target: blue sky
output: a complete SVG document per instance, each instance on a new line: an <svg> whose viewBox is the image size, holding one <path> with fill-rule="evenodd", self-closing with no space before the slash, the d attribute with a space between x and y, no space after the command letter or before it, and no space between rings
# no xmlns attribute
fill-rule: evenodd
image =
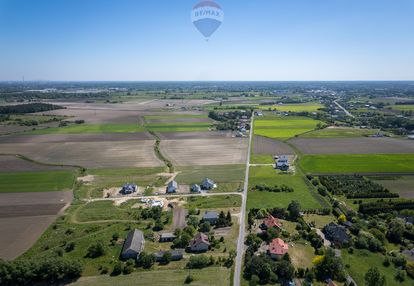
<svg viewBox="0 0 414 286"><path fill-rule="evenodd" d="M414 80L414 0L216 0L223 8L225 15L223 24L207 43L190 21L190 12L197 0L22 0L0 0L0 80L20 80L24 75L27 80Z"/></svg>

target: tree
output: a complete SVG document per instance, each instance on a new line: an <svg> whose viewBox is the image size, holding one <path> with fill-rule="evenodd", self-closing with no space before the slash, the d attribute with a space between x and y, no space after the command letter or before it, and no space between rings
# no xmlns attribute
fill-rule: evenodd
<svg viewBox="0 0 414 286"><path fill-rule="evenodd" d="M106 251L105 248L105 247L102 241L97 241L97 242L89 246L88 250L87 251L87 257L92 258L96 258L104 255Z"/></svg>
<svg viewBox="0 0 414 286"><path fill-rule="evenodd" d="M168 264L172 261L172 256L171 252L168 252L168 251L164 253L162 258L163 262L163 263Z"/></svg>
<svg viewBox="0 0 414 286"><path fill-rule="evenodd" d="M142 252L139 257L139 264L142 265L143 268L148 269L152 267L152 266L155 262L155 256L151 254L147 254L146 252Z"/></svg>
<svg viewBox="0 0 414 286"><path fill-rule="evenodd" d="M372 269L371 267L365 275L365 285L368 286L384 286L386 282L385 277L386 276L381 276L380 272L379 272L378 268L374 267Z"/></svg>
<svg viewBox="0 0 414 286"><path fill-rule="evenodd" d="M211 231L211 226L209 222L207 221L203 222L200 226L199 230L201 231L199 232L207 233Z"/></svg>
<svg viewBox="0 0 414 286"><path fill-rule="evenodd" d="M299 218L301 210L301 207L299 202L297 201L292 201L289 205L287 211L288 209L289 215L289 217L293 220L297 220L297 218Z"/></svg>
<svg viewBox="0 0 414 286"><path fill-rule="evenodd" d="M197 227L199 224L199 219L195 216L189 216L187 221L187 225L191 226L195 228L197 228Z"/></svg>
<svg viewBox="0 0 414 286"><path fill-rule="evenodd" d="M404 270L400 270L402 269L398 270L395 276L395 279L400 282L404 282L406 278L406 271Z"/></svg>
<svg viewBox="0 0 414 286"><path fill-rule="evenodd" d="M192 269L201 269L206 267L210 265L210 258L204 255L199 255L197 256L191 256L188 263L187 264L187 268Z"/></svg>
<svg viewBox="0 0 414 286"><path fill-rule="evenodd" d="M114 266L113 270L111 274L112 276L116 276L121 274L123 271L123 266L122 262L117 262Z"/></svg>
<svg viewBox="0 0 414 286"><path fill-rule="evenodd" d="M259 284L260 280L258 276L257 275L253 275L250 280L249 282L249 286L257 286Z"/></svg>
<svg viewBox="0 0 414 286"><path fill-rule="evenodd" d="M134 271L135 261L132 259L128 259L126 263L124 268L123 271L124 274L129 274L133 272Z"/></svg>
<svg viewBox="0 0 414 286"><path fill-rule="evenodd" d="M402 240L405 229L405 227L402 221L398 219L391 222L388 230L387 237L391 242L400 243Z"/></svg>

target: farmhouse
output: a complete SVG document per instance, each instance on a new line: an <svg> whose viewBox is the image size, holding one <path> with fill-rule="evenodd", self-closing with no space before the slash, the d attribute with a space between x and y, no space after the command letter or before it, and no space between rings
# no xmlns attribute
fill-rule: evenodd
<svg viewBox="0 0 414 286"><path fill-rule="evenodd" d="M136 192L137 192L138 186L135 184L126 183L122 188L121 192L123 195L127 195L132 194Z"/></svg>
<svg viewBox="0 0 414 286"><path fill-rule="evenodd" d="M269 214L268 217L266 217L261 226L261 228L265 230L268 229L273 228L277 228L281 229L282 227L282 225L280 221L276 218Z"/></svg>
<svg viewBox="0 0 414 286"><path fill-rule="evenodd" d="M166 193L170 194L172 193L176 193L178 189L178 183L175 181L171 181L167 186L167 188Z"/></svg>
<svg viewBox="0 0 414 286"><path fill-rule="evenodd" d="M121 254L121 258L125 260L128 259L137 259L140 254L144 249L144 244L145 242L143 232L137 229L129 232L129 233L124 243L123 248Z"/></svg>
<svg viewBox="0 0 414 286"><path fill-rule="evenodd" d="M201 193L202 190L201 189L200 185L196 184L193 184L191 187L191 192L197 193Z"/></svg>
<svg viewBox="0 0 414 286"><path fill-rule="evenodd" d="M330 223L324 227L323 231L327 239L329 240L335 245L339 247L349 242L349 237L344 226L340 226L332 222Z"/></svg>
<svg viewBox="0 0 414 286"><path fill-rule="evenodd" d="M278 238L274 239L273 239L271 243L269 245L268 252L271 258L274 259L279 259L285 254L288 252L288 244L283 241L282 239Z"/></svg>
<svg viewBox="0 0 414 286"><path fill-rule="evenodd" d="M210 245L209 241L208 236L203 233L198 233L190 242L189 247L190 251L195 252L204 252L208 250Z"/></svg>
<svg viewBox="0 0 414 286"><path fill-rule="evenodd" d="M159 251L155 253L154 254L155 258L157 262L165 262L165 255L166 253L170 253L171 255L171 260L174 261L178 261L182 259L183 259L184 250L182 249L173 249L175 250L167 251Z"/></svg>
<svg viewBox="0 0 414 286"><path fill-rule="evenodd" d="M160 237L160 242L172 242L176 237L177 236L172 233L162 233Z"/></svg>
<svg viewBox="0 0 414 286"><path fill-rule="evenodd" d="M289 168L289 163L288 156L286 155L282 155L278 157L277 156L276 165L276 169L282 170L283 171L287 171Z"/></svg>
<svg viewBox="0 0 414 286"><path fill-rule="evenodd" d="M218 213L215 211L206 211L203 216L203 221L207 221L208 222L212 225L216 224L219 217Z"/></svg>
<svg viewBox="0 0 414 286"><path fill-rule="evenodd" d="M201 188L204 190L211 190L217 187L217 186L214 181L208 178L206 178L206 180L205 178L201 184Z"/></svg>

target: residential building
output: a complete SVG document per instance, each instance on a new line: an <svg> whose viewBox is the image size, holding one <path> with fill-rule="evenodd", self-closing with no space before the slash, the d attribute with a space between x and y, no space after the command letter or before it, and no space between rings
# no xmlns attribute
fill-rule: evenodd
<svg viewBox="0 0 414 286"><path fill-rule="evenodd" d="M167 188L166 193L172 194L170 193L176 193L178 189L178 183L175 181L171 181L167 186Z"/></svg>
<svg viewBox="0 0 414 286"><path fill-rule="evenodd" d="M173 249L175 250L167 251L159 251L155 253L154 254L155 258L157 262L165 262L164 259L164 255L167 253L171 253L171 260L174 261L178 261L182 259L183 259L184 251L183 249Z"/></svg>
<svg viewBox="0 0 414 286"><path fill-rule="evenodd" d="M211 190L217 187L217 186L214 181L208 178L206 178L206 180L205 178L201 184L201 188L205 190Z"/></svg>
<svg viewBox="0 0 414 286"><path fill-rule="evenodd" d="M162 233L160 237L160 242L171 242L175 240L176 239L176 235L173 234L175 233Z"/></svg>
<svg viewBox="0 0 414 286"><path fill-rule="evenodd" d="M278 238L274 239L273 239L271 243L269 245L268 252L271 258L274 259L280 259L284 254L288 253L288 248L289 250L288 244L283 241L282 239Z"/></svg>
<svg viewBox="0 0 414 286"><path fill-rule="evenodd" d="M330 240L335 246L340 247L345 244L348 244L350 240L349 235L348 235L345 227L340 225L336 224L332 222L330 223L324 227L323 231L325 235L326 239Z"/></svg>
<svg viewBox="0 0 414 286"><path fill-rule="evenodd" d="M216 224L219 216L218 212L214 211L206 211L204 214L202 219L205 221L209 222L212 225Z"/></svg>
<svg viewBox="0 0 414 286"><path fill-rule="evenodd" d="M278 228L281 229L282 227L282 223L278 220L280 219L276 218L269 214L264 220L262 225L261 226L262 229Z"/></svg>
<svg viewBox="0 0 414 286"><path fill-rule="evenodd" d="M126 183L122 188L121 193L125 195L133 194L133 193L137 192L138 188L139 187L135 184Z"/></svg>
<svg viewBox="0 0 414 286"><path fill-rule="evenodd" d="M210 246L208 236L203 233L199 232L190 242L189 247L190 251L195 252L204 252L208 250Z"/></svg>
<svg viewBox="0 0 414 286"><path fill-rule="evenodd" d="M193 184L191 187L191 192L197 193L201 193L202 190L201 189L200 185L196 184Z"/></svg>
<svg viewBox="0 0 414 286"><path fill-rule="evenodd" d="M137 259L140 254L144 249L144 245L145 241L144 237L143 232L137 229L134 230L129 232L129 233L124 243L123 248L121 254L121 258L126 260L127 259Z"/></svg>

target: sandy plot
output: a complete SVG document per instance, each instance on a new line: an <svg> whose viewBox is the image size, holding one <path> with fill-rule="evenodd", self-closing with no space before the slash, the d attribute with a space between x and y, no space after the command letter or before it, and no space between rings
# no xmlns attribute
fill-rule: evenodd
<svg viewBox="0 0 414 286"><path fill-rule="evenodd" d="M193 165L217 165L238 164L242 164L246 162L248 143L248 139L234 138L230 139L197 139L175 140L167 140L161 141L161 151L172 161L174 165L180 166Z"/></svg>
<svg viewBox="0 0 414 286"><path fill-rule="evenodd" d="M395 154L414 153L414 141L387 138L315 138L295 138L289 141L306 154Z"/></svg>
<svg viewBox="0 0 414 286"><path fill-rule="evenodd" d="M7 144L0 144L0 152L8 154L21 154L40 162L69 165L79 165L87 168L136 167L152 167L163 166L162 162L157 158L153 150L154 140L141 140L139 141L101 142L77 142L55 143L29 143Z"/></svg>
<svg viewBox="0 0 414 286"><path fill-rule="evenodd" d="M92 134L58 134L36 135L16 135L0 136L0 143L48 143L71 142L98 142L109 141L107 142L142 140L151 140L153 137L149 133L145 132L140 132L136 133L114 133Z"/></svg>
<svg viewBox="0 0 414 286"><path fill-rule="evenodd" d="M20 172L41 171L58 170L62 170L69 169L69 168L54 166L48 166L34 163L21 159L16 156L0 155L0 172Z"/></svg>
<svg viewBox="0 0 414 286"><path fill-rule="evenodd" d="M277 140L261 136L255 136L254 139L254 154L280 154L293 155L294 151L287 144Z"/></svg>
<svg viewBox="0 0 414 286"><path fill-rule="evenodd" d="M227 131L209 131L207 132L168 132L158 133L159 137L163 140L169 140L188 139L217 139L232 138L232 133Z"/></svg>

